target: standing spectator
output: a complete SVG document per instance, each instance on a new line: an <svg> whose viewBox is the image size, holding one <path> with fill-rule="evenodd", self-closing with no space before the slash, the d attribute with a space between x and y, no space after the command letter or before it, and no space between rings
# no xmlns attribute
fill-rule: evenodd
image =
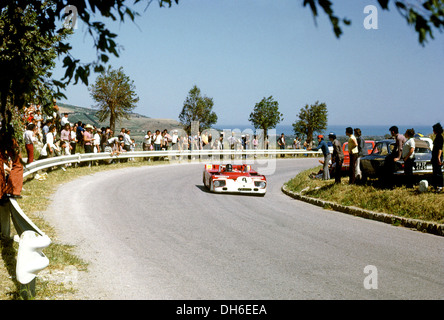
<svg viewBox="0 0 444 320"><path fill-rule="evenodd" d="M96 153L100 153L102 151L100 146L101 140L101 130L97 128L96 127L93 137L93 152Z"/></svg>
<svg viewBox="0 0 444 320"><path fill-rule="evenodd" d="M172 142L172 147L175 151L177 149L179 136L178 135L178 131L176 130L173 131L172 139L171 144Z"/></svg>
<svg viewBox="0 0 444 320"><path fill-rule="evenodd" d="M349 170L349 184L353 184L355 183L356 173L356 164L358 156L358 144L356 138L353 133L353 128L347 126L346 130L346 134L349 138L348 143L348 148L350 161Z"/></svg>
<svg viewBox="0 0 444 320"><path fill-rule="evenodd" d="M85 130L83 133L83 137L84 147L85 153L93 153L93 144L92 146L93 141L93 137L92 132L93 128L92 125L88 124L85 126Z"/></svg>
<svg viewBox="0 0 444 320"><path fill-rule="evenodd" d="M124 140L123 138L124 144L124 149L128 152L132 150L130 150L131 146L131 143L130 130L128 129L124 131L123 134Z"/></svg>
<svg viewBox="0 0 444 320"><path fill-rule="evenodd" d="M391 152L386 158L384 162L384 172L381 178L382 178L383 184L388 185L392 184L393 175L395 167L395 162L401 159L403 146L406 141L405 135L400 134L397 126L393 126L389 128L391 136L395 139L395 144L394 148Z"/></svg>
<svg viewBox="0 0 444 320"><path fill-rule="evenodd" d="M182 137L182 150L184 151L189 150L188 137L186 134Z"/></svg>
<svg viewBox="0 0 444 320"><path fill-rule="evenodd" d="M245 135L241 135L241 150L246 150L246 137ZM242 158L246 158L246 155L242 155Z"/></svg>
<svg viewBox="0 0 444 320"><path fill-rule="evenodd" d="M46 136L46 142L41 151L39 159L43 159L54 156L56 151L59 151L59 149L55 144L56 127L52 124L49 128L49 131Z"/></svg>
<svg viewBox="0 0 444 320"><path fill-rule="evenodd" d="M358 147L358 156L356 160L356 170L355 168L356 174L356 178L359 180L363 179L362 178L362 173L360 169L360 160L365 154L365 141L362 137L362 134L360 128L355 128L354 131L355 136L357 141Z"/></svg>
<svg viewBox="0 0 444 320"><path fill-rule="evenodd" d="M101 133L100 148L101 152L104 152L107 142L107 141L110 137L109 132L110 134L110 127L102 127L101 129Z"/></svg>
<svg viewBox="0 0 444 320"><path fill-rule="evenodd" d="M157 151L161 151L162 137L160 130L156 130L153 138L154 150Z"/></svg>
<svg viewBox="0 0 444 320"><path fill-rule="evenodd" d="M252 146L253 144L253 150L255 150L254 155L255 160L257 157L257 153L256 153L258 149L259 145L259 140L257 139L257 135L255 135L257 134L253 135Z"/></svg>
<svg viewBox="0 0 444 320"><path fill-rule="evenodd" d="M70 146L71 146L70 150L71 154L75 154L76 152L77 137L76 128L77 130L77 124L72 125L71 123L70 128L71 126L70 133Z"/></svg>
<svg viewBox="0 0 444 320"><path fill-rule="evenodd" d="M77 141L79 146L83 146L84 142L84 135L85 129L83 127L84 123L83 125L82 121L78 121L77 125L76 132ZM79 149L78 151L80 151Z"/></svg>
<svg viewBox="0 0 444 320"><path fill-rule="evenodd" d="M68 113L64 113L64 116L61 118L60 123L62 128L67 124L69 124L68 115Z"/></svg>
<svg viewBox="0 0 444 320"><path fill-rule="evenodd" d="M162 144L161 149L164 150L169 150L170 148L170 144L169 144L172 140L172 138L170 134L168 133L167 129L164 129L162 133Z"/></svg>
<svg viewBox="0 0 444 320"><path fill-rule="evenodd" d="M237 140L235 136L235 132L233 131L232 130L231 135L228 139L228 143L230 147L231 150L235 150L236 148Z"/></svg>
<svg viewBox="0 0 444 320"><path fill-rule="evenodd" d="M300 136L297 140L296 148L299 149L301 149L302 145L300 144L302 144Z"/></svg>
<svg viewBox="0 0 444 320"><path fill-rule="evenodd" d="M280 149L283 150L285 149L285 136L283 132L280 137L279 137L277 142L279 146ZM281 157L285 157L285 154L281 154Z"/></svg>
<svg viewBox="0 0 444 320"><path fill-rule="evenodd" d="M199 130L197 133L197 135L195 135L193 140L194 142L195 148L193 149L197 150L201 150L202 148L202 143L201 134Z"/></svg>
<svg viewBox="0 0 444 320"><path fill-rule="evenodd" d="M126 129L125 128L121 128L121 130L119 134L119 136L120 134L123 138L126 132Z"/></svg>
<svg viewBox="0 0 444 320"><path fill-rule="evenodd" d="M27 164L32 163L34 160L34 142L37 140L35 135L36 127L33 123L29 123L26 130L24 133L24 138L25 148L27 152Z"/></svg>
<svg viewBox="0 0 444 320"><path fill-rule="evenodd" d="M43 119L41 113L41 112L38 108L35 112L34 116L34 120L36 121L37 128L39 129L41 128L41 124Z"/></svg>
<svg viewBox="0 0 444 320"><path fill-rule="evenodd" d="M207 141L208 141L205 147L205 149L214 149L214 142L212 136L212 135L210 132L207 136Z"/></svg>
<svg viewBox="0 0 444 320"><path fill-rule="evenodd" d="M415 151L415 142L414 138L415 132L413 128L411 129L406 129L405 136L407 140L404 144L402 150L402 158L404 161L404 171L406 180L406 184L407 188L413 188L413 171L415 156L414 149Z"/></svg>
<svg viewBox="0 0 444 320"><path fill-rule="evenodd" d="M61 122L60 124L61 119L61 115L60 110L55 99L53 99L53 123L56 128L56 131L59 132L61 131Z"/></svg>
<svg viewBox="0 0 444 320"><path fill-rule="evenodd" d="M205 147L208 143L208 137L204 131L201 135L201 138L200 149L204 149Z"/></svg>
<svg viewBox="0 0 444 320"><path fill-rule="evenodd" d="M11 126L10 130L1 132L0 135L1 142L4 147L4 150L6 150L6 155L1 152L0 156L1 160L0 163L2 166L6 163L8 163L8 157L12 160L10 163L10 172L7 181L5 175L1 179L2 181L0 186L1 188L0 192L3 192L2 196L6 195L12 198L22 198L21 193L23 185L23 170L22 157L20 151L20 147L17 141L14 137L14 132ZM6 184L3 182L6 181Z"/></svg>
<svg viewBox="0 0 444 320"><path fill-rule="evenodd" d="M392 151L393 156L392 158L392 162L395 162L401 159L402 152L403 146L406 141L405 135L399 134L399 130L397 126L391 126L390 130L392 137L394 137L396 144L395 142L395 147Z"/></svg>
<svg viewBox="0 0 444 320"><path fill-rule="evenodd" d="M432 168L433 172L432 181L432 185L437 193L443 191L443 175L442 171L443 159L443 129L440 123L436 123L433 127L433 131L435 135L435 138L433 143L432 158Z"/></svg>
<svg viewBox="0 0 444 320"><path fill-rule="evenodd" d="M254 136L253 134L253 141L252 139L253 149L256 150L258 149L259 141L257 138L257 137L256 133Z"/></svg>
<svg viewBox="0 0 444 320"><path fill-rule="evenodd" d="M323 135L319 135L317 136L318 142L319 142L318 147L313 148L310 150L317 151L321 148L324 157L323 168L323 180L329 180L330 178L329 169L329 165L331 157L329 149L327 144L324 140Z"/></svg>
<svg viewBox="0 0 444 320"><path fill-rule="evenodd" d="M66 151L65 149L65 154L69 155L70 153L71 145L70 147L71 133L70 125L69 123L65 123L63 126L63 128L60 134L60 138L61 142L65 142L66 143L65 145L67 149Z"/></svg>
<svg viewBox="0 0 444 320"><path fill-rule="evenodd" d="M341 143L338 141L335 133L329 133L329 138L332 143L333 147L332 163L335 167L334 171L335 183L341 183L342 167L344 156Z"/></svg>
<svg viewBox="0 0 444 320"><path fill-rule="evenodd" d="M232 131L231 135L228 139L228 143L230 147L231 151L231 159L233 160L235 156L234 153L234 151L236 148L238 141L235 136L235 132L233 131Z"/></svg>
<svg viewBox="0 0 444 320"><path fill-rule="evenodd" d="M143 151L150 151L152 146L152 134L150 130L148 130L147 133L144 138L143 145Z"/></svg>
<svg viewBox="0 0 444 320"><path fill-rule="evenodd" d="M43 126L42 131L42 136L43 136L42 140L43 144L46 144L46 135L47 135L49 131L49 127L50 127L52 122L50 121L52 120L46 120Z"/></svg>

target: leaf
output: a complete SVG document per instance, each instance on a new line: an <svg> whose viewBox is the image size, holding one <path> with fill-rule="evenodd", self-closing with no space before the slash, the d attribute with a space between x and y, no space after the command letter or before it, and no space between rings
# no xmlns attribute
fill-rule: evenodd
<svg viewBox="0 0 444 320"><path fill-rule="evenodd" d="M388 10L388 6L389 0L378 0L378 2L382 9L384 9Z"/></svg>

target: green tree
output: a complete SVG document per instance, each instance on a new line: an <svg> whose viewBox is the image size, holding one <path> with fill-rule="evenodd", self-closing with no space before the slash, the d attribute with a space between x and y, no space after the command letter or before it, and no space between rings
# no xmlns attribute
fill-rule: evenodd
<svg viewBox="0 0 444 320"><path fill-rule="evenodd" d="M263 129L265 137L268 133L268 129L275 128L277 124L283 120L283 114L279 110L279 106L278 102L274 100L272 96L266 98L265 97L258 103L256 103L254 109L252 113L250 113L249 120L251 122L255 129Z"/></svg>
<svg viewBox="0 0 444 320"><path fill-rule="evenodd" d="M52 70L55 66L55 60L60 50L56 44L65 39L71 33L69 29L64 29L56 34L42 34L38 23L40 18L35 10L29 6L15 6L11 5L1 9L0 14L0 117L9 124L11 120L9 115L21 110L28 102L42 105L44 111L50 114L53 110L53 93L57 91L58 85L52 78ZM46 1L41 6L41 10L46 10L51 7Z"/></svg>
<svg viewBox="0 0 444 320"><path fill-rule="evenodd" d="M103 21L110 20L119 20L123 22L128 18L133 21L138 13L127 6L128 2L135 4L144 0L111 0L107 1L77 0L71 3L64 0L0 0L0 116L8 124L11 120L9 116L16 108L20 110L28 103L40 98L39 103L50 108L54 99L65 97L63 90L73 79L75 84L79 81L88 85L88 78L92 70L96 72L104 71L110 54L119 57L118 46L115 40L117 35L109 31ZM93 38L96 51L96 60L91 62L82 62L71 54L71 46L65 35L72 31L63 24L71 14L85 26L85 33ZM62 59L65 73L62 79L54 79L51 72L56 56ZM160 6L170 6L179 0L156 0ZM97 14L101 17L100 22L93 19ZM149 6L154 0L145 0Z"/></svg>
<svg viewBox="0 0 444 320"><path fill-rule="evenodd" d="M190 91L185 101L181 112L179 116L179 119L185 130L188 134L191 134L191 125L192 121L199 121L199 130L202 132L204 129L211 128L212 125L216 123L218 118L215 112L212 110L214 103L212 98L204 96L201 96L201 91L195 84Z"/></svg>
<svg viewBox="0 0 444 320"><path fill-rule="evenodd" d="M135 91L135 87L134 83L123 71L122 67L117 70L113 70L110 66L107 71L102 73L96 80L94 84L89 87L89 89L91 96L97 103L94 107L100 109L96 112L101 122L105 121L109 118L109 125L112 131L115 132L115 123L122 118L129 119L130 113L135 107L139 99Z"/></svg>
<svg viewBox="0 0 444 320"><path fill-rule="evenodd" d="M327 129L327 118L328 114L327 107L325 103L320 103L317 100L316 103L312 105L305 105L300 111L298 117L300 119L293 123L293 127L295 135L304 134L307 138L307 142L311 144L313 140L313 134L316 132L320 133L323 130Z"/></svg>

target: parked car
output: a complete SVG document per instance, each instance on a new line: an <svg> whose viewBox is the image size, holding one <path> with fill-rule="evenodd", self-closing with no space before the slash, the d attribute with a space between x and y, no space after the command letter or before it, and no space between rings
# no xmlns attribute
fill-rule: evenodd
<svg viewBox="0 0 444 320"><path fill-rule="evenodd" d="M348 149L348 142L345 142L342 147L344 156L344 159L342 167L342 171L348 171L349 169L350 163L350 159ZM368 155L372 153L372 151L375 145L375 141L371 140L365 140L365 150Z"/></svg>
<svg viewBox="0 0 444 320"><path fill-rule="evenodd" d="M384 165L386 157L391 154L395 146L395 140L388 139L386 140L377 141L371 153L367 156L361 157L360 166L361 170L364 177L381 177L384 173ZM423 175L432 174L431 155L431 151L427 142L419 139L415 139L415 164L413 170L414 175ZM396 175L404 175L404 161L400 160L395 162L394 173Z"/></svg>

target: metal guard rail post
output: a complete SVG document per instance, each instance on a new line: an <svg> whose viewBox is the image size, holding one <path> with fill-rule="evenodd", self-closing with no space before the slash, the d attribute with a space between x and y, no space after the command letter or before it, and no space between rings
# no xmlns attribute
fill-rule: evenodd
<svg viewBox="0 0 444 320"><path fill-rule="evenodd" d="M20 295L25 299L31 299L35 297L35 276L50 263L41 250L50 245L51 241L48 236L37 227L25 214L15 199L10 198L0 204L0 233L3 238L11 239L10 222L12 220L14 227L18 234L14 239L19 242L16 271L17 279L21 286L20 291ZM25 166L23 177L24 179L32 174L36 173L41 170L75 163L79 164L83 162L105 160L115 160L133 158L155 158L166 157L171 160L178 161L191 161L195 160L204 161L229 161L234 159L241 160L243 156L256 156L273 157L281 155L295 155L299 154L308 155L320 155L322 151L309 151L302 149L260 149L238 150L226 149L222 150L208 149L199 150L179 150L123 152L118 155L114 155L110 152L92 153L79 153L72 155L58 156L41 160L37 160Z"/></svg>

